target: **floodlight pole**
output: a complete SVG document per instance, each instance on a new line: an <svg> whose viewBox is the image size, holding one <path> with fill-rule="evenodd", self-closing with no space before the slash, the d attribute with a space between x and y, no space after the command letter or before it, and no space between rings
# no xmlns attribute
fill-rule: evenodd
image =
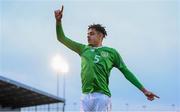
<svg viewBox="0 0 180 112"><path fill-rule="evenodd" d="M57 97L59 97L59 73L57 71ZM59 111L59 103L57 103L57 112Z"/></svg>
<svg viewBox="0 0 180 112"><path fill-rule="evenodd" d="M64 101L63 108L63 112L65 112L65 107L66 103L65 94L66 82L65 83L66 79L65 74L63 74L63 95Z"/></svg>

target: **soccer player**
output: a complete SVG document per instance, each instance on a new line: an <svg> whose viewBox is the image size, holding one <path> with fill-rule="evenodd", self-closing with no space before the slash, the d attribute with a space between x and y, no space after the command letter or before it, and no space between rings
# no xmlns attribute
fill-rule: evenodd
<svg viewBox="0 0 180 112"><path fill-rule="evenodd" d="M147 99L151 101L155 99L156 98L154 97L159 98L158 96L144 88L143 86L126 66L118 52L115 49L108 47L102 45L103 40L107 34L105 28L99 24L94 24L89 26L87 35L88 45L86 45L76 42L65 36L64 32L63 31L61 20L62 20L63 12L63 5L60 11L60 9L55 11L56 27L57 36L57 40L73 51L77 53L81 58L81 72L82 92L83 94L81 100L80 108L82 112L97 111L102 111L104 112L111 111L111 95L110 91L108 87L109 83L109 78L111 69L114 67L118 68L123 74L127 80L131 82L134 85L141 91L142 91L147 98Z"/></svg>

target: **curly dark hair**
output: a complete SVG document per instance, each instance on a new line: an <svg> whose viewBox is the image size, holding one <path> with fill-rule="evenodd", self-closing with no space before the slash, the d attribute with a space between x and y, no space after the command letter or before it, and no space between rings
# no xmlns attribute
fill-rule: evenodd
<svg viewBox="0 0 180 112"><path fill-rule="evenodd" d="M100 24L93 24L88 26L88 30L91 29L91 28L96 30L97 31L102 33L104 37L107 36L107 31L106 33L105 27Z"/></svg>

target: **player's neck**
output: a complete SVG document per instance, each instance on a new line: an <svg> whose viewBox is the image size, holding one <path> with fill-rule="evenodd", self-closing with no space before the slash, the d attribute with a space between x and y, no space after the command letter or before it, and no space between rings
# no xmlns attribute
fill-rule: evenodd
<svg viewBox="0 0 180 112"><path fill-rule="evenodd" d="M102 45L102 43L97 43L99 44L92 44L94 45L90 44L90 46L95 47L101 47Z"/></svg>

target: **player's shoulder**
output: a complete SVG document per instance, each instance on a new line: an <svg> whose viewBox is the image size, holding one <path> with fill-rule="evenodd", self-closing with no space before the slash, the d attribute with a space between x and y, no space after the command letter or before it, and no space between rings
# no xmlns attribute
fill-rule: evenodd
<svg viewBox="0 0 180 112"><path fill-rule="evenodd" d="M117 53L117 50L114 48L107 46L103 46L103 49L107 50L111 52Z"/></svg>

